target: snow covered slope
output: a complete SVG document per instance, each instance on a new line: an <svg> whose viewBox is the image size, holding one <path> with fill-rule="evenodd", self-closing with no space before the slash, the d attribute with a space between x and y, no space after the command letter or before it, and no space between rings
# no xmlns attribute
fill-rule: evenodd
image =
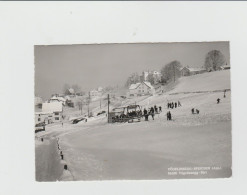
<svg viewBox="0 0 247 195"><path fill-rule="evenodd" d="M212 91L219 90L230 89L230 70L223 70L225 71L220 71L212 72L201 74L185 77L180 78L178 85L171 91L169 93L191 92L204 91Z"/></svg>

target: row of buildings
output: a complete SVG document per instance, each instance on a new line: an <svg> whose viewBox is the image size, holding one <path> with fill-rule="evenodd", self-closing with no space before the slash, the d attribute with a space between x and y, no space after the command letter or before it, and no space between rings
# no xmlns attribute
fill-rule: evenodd
<svg viewBox="0 0 247 195"><path fill-rule="evenodd" d="M130 85L128 91L127 95L128 97L132 97L146 95L154 95L158 91L162 91L163 88L162 85L158 85L160 84L162 75L159 71L143 71L141 77L140 75L140 80L143 82L138 82ZM209 71L204 68L191 68L187 66L180 69L181 76L190 76L198 74L201 74ZM220 67L220 70L225 70L230 69L230 66L226 64ZM151 75L154 79L153 86L149 81L149 75Z"/></svg>
<svg viewBox="0 0 247 195"><path fill-rule="evenodd" d="M182 76L189 76L198 74L202 74L203 73L213 71L209 69L209 70L206 69L202 67L203 68L191 68L187 66L188 67L184 67L180 69L181 75ZM219 67L219 70L226 70L230 69L230 65L226 65L228 64L224 65L223 65Z"/></svg>

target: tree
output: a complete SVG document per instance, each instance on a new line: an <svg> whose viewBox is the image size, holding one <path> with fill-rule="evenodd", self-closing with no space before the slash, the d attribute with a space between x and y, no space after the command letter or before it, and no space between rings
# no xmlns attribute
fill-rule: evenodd
<svg viewBox="0 0 247 195"><path fill-rule="evenodd" d="M167 82L174 81L175 83L175 80L181 76L180 68L182 67L181 63L180 62L175 60L176 61L173 61L167 64L163 67L162 67L161 71L162 77L162 81L166 83Z"/></svg>
<svg viewBox="0 0 247 195"><path fill-rule="evenodd" d="M69 95L69 91L68 90L70 87L70 85L66 83L67 84L64 84L63 88L63 92L65 95Z"/></svg>
<svg viewBox="0 0 247 195"><path fill-rule="evenodd" d="M127 87L131 85L132 84L134 84L140 82L140 75L139 77L138 73L132 73L131 75L127 80L125 86Z"/></svg>
<svg viewBox="0 0 247 195"><path fill-rule="evenodd" d="M74 86L73 84L71 88L73 88L75 93L77 93L81 92L81 88L76 84L74 84Z"/></svg>
<svg viewBox="0 0 247 195"><path fill-rule="evenodd" d="M153 74L148 74L147 79L147 81L151 83L153 85L155 80Z"/></svg>
<svg viewBox="0 0 247 195"><path fill-rule="evenodd" d="M213 50L209 52L208 52L206 56L205 61L204 67L209 71L215 71L219 69L224 63L225 65L225 58L223 54L218 50Z"/></svg>

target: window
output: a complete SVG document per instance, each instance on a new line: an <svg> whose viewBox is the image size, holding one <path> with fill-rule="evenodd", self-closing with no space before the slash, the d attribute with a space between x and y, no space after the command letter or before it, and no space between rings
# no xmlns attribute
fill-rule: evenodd
<svg viewBox="0 0 247 195"><path fill-rule="evenodd" d="M38 122L39 121L42 119L38 118Z"/></svg>
<svg viewBox="0 0 247 195"><path fill-rule="evenodd" d="M55 112L55 115L59 115L59 113L57 112Z"/></svg>
<svg viewBox="0 0 247 195"><path fill-rule="evenodd" d="M55 117L55 120L59 120L59 117Z"/></svg>

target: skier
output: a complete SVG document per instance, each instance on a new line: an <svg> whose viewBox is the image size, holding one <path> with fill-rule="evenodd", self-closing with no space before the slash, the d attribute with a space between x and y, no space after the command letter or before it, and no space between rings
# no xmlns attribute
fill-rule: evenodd
<svg viewBox="0 0 247 195"><path fill-rule="evenodd" d="M182 106L181 105L180 101L178 101L178 107Z"/></svg>
<svg viewBox="0 0 247 195"><path fill-rule="evenodd" d="M163 107L159 106L159 112L162 112L162 108Z"/></svg>
<svg viewBox="0 0 247 195"><path fill-rule="evenodd" d="M220 102L220 98L217 99L217 104L221 103Z"/></svg>
<svg viewBox="0 0 247 195"><path fill-rule="evenodd" d="M167 112L167 122L169 119L169 112Z"/></svg>
<svg viewBox="0 0 247 195"><path fill-rule="evenodd" d="M172 101L171 106L172 110L174 107L174 103Z"/></svg>
<svg viewBox="0 0 247 195"><path fill-rule="evenodd" d="M177 106L177 102L175 102L175 109Z"/></svg>

